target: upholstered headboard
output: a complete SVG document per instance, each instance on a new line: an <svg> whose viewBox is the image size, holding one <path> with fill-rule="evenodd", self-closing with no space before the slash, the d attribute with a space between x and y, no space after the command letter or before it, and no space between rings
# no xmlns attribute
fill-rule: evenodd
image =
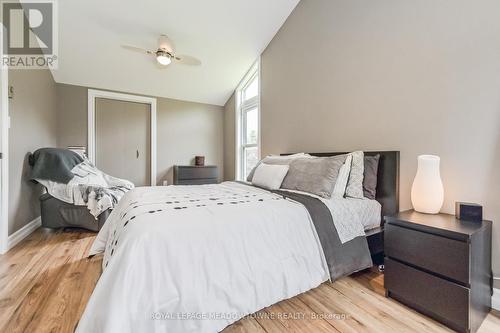
<svg viewBox="0 0 500 333"><path fill-rule="evenodd" d="M366 151L364 154L370 156L380 154L378 173L377 189L376 194L376 199L382 206L382 216L395 214L395 213L399 212L399 151ZM324 153L308 153L311 155L321 157L340 155L347 152L326 152ZM289 153L280 155L289 155Z"/></svg>

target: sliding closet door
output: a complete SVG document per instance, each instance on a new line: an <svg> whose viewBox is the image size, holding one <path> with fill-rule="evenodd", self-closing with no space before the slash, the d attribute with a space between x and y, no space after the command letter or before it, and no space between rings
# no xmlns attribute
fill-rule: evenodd
<svg viewBox="0 0 500 333"><path fill-rule="evenodd" d="M130 180L136 186L145 186L150 185L150 165L151 161L150 150L150 130L150 105L146 104L101 98L96 98L95 102L96 142L96 166L104 172L113 176Z"/></svg>

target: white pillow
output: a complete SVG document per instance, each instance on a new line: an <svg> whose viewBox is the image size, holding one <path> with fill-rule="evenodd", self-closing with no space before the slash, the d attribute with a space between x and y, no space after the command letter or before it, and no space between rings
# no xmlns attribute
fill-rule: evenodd
<svg viewBox="0 0 500 333"><path fill-rule="evenodd" d="M334 198L343 198L345 194L348 181L351 170L352 156L353 155L349 154L346 159L339 171L338 177L335 184L331 197Z"/></svg>
<svg viewBox="0 0 500 333"><path fill-rule="evenodd" d="M289 169L289 165L274 165L261 163L256 169L252 179L252 184L257 186L271 190L275 190L279 189Z"/></svg>

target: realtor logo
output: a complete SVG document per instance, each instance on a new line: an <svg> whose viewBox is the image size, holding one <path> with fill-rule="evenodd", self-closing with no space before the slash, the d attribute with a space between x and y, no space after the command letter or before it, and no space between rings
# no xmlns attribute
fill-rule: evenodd
<svg viewBox="0 0 500 333"><path fill-rule="evenodd" d="M32 0L27 2L21 1L2 1L2 18L5 29L3 33L3 50L2 65L16 68L23 68L27 69L38 68L51 68L53 69L57 67L57 19L56 2L53 0Z"/></svg>

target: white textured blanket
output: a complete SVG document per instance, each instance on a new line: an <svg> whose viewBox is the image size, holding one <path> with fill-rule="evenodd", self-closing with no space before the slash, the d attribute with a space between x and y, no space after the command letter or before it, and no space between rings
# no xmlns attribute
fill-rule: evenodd
<svg viewBox="0 0 500 333"><path fill-rule="evenodd" d="M314 197L322 201L329 209L332 216L332 219L340 239L343 244L357 237L365 235L365 230L372 228L379 225L381 220L381 206L378 201L364 198L363 199L353 198L332 198L328 199L304 192L293 190L283 190L290 192L298 193Z"/></svg>
<svg viewBox="0 0 500 333"><path fill-rule="evenodd" d="M75 176L66 184L60 183L48 180L36 179L38 182L46 187L49 194L58 199L65 202L76 205L87 206L91 214L96 218L103 212L109 209L113 209L126 192L135 187L130 181L110 176L101 171L86 159L83 162L75 166L71 171Z"/></svg>

